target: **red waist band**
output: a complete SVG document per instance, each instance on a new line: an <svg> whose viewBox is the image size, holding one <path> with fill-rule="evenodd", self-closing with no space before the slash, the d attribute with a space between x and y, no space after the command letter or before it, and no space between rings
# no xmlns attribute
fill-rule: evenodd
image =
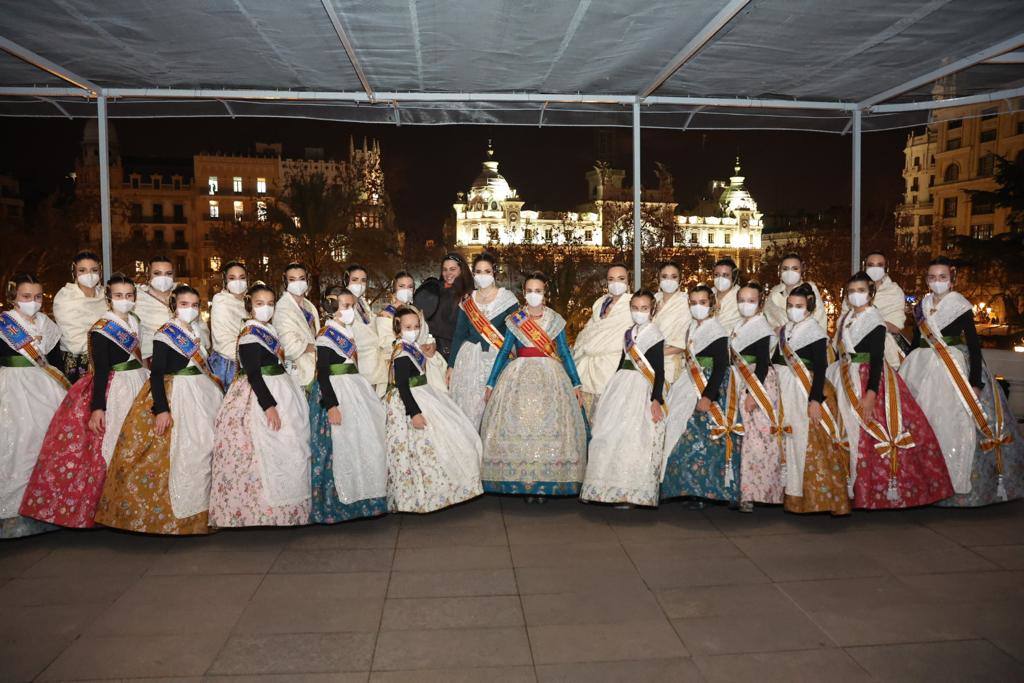
<svg viewBox="0 0 1024 683"><path fill-rule="evenodd" d="M539 348L531 346L525 346L517 350L517 357L548 357L548 355Z"/></svg>

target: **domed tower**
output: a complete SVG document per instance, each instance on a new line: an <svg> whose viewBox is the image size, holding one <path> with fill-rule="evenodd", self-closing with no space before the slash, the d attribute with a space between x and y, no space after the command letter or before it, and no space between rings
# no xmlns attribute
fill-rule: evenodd
<svg viewBox="0 0 1024 683"><path fill-rule="evenodd" d="M463 244L495 242L506 243L514 238L519 228L521 210L524 203L498 170L499 162L495 160L493 147L489 139L485 160L478 175L463 199L460 192L459 201L453 205L457 220L457 243Z"/></svg>
<svg viewBox="0 0 1024 683"><path fill-rule="evenodd" d="M81 151L81 156L76 162L76 183L92 183L98 186L99 182L99 128L97 119L91 119L86 122L83 132ZM111 183L120 183L122 179L120 151L118 139L114 125L108 121L108 157L111 170Z"/></svg>

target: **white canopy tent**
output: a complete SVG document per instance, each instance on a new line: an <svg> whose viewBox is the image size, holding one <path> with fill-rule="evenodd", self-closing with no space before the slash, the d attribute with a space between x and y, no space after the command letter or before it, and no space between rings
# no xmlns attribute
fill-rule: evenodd
<svg viewBox="0 0 1024 683"><path fill-rule="evenodd" d="M107 118L163 117L289 117L401 125L475 124L546 126L632 126L634 178L640 178L640 133L642 127L684 130L796 130L852 134L852 193L853 267L859 265L861 132L919 125L945 107L1005 100L1013 111L1024 96L1024 9L1020 0L288 0L209 0L172 3L161 0L34 0L30 3L6 0L0 20L0 116L99 117L104 267L111 263ZM634 182L634 228L640 232L640 182ZM637 279L640 269L639 237L634 252Z"/></svg>

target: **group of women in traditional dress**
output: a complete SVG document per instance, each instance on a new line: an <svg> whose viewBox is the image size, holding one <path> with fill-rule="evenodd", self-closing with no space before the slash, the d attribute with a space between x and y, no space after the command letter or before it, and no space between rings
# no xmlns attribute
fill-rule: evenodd
<svg viewBox="0 0 1024 683"><path fill-rule="evenodd" d="M795 253L781 261L779 286L739 281L739 270L729 258L715 263L712 282L682 289L684 270L674 261L659 265L657 291L630 291L628 268L620 263L607 268L607 286L571 348L564 318L547 306L549 279L541 272L527 274L520 293L499 286L498 261L484 252L468 263L457 253L444 257L440 277L416 286L409 272L397 273L378 313L367 302L368 271L356 264L315 303L307 299L309 270L297 262L284 269L281 294L262 282L249 283L244 263L229 262L210 308L210 335L197 290L174 282L173 264L162 256L151 260L148 287L116 273L101 287L99 256L83 251L73 262L73 280L54 296L55 322L42 313L43 287L30 275L16 278L0 332L0 537L17 537L61 527L104 526L155 534L202 534L219 527L327 524L397 512L429 513L489 493L524 496L530 502L561 495L620 506L656 506L664 500L723 501L746 513L761 502L799 513L939 505L979 506L1024 496L1024 444L1002 390L985 367L969 301L954 290L956 269L942 257L929 264L927 293L914 310L914 340L904 338L904 294L887 276L884 254L872 253L845 285L842 312L830 339L817 286L803 279L804 263Z"/></svg>

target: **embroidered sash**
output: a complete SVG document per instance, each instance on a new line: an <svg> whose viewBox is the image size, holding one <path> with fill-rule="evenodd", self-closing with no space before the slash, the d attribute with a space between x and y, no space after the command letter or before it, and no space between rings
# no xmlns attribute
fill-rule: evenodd
<svg viewBox="0 0 1024 683"><path fill-rule="evenodd" d="M527 309L523 307L511 316L511 322L526 336L535 347L549 357L557 361L561 360L555 343L541 326L535 320L530 318Z"/></svg>
<svg viewBox="0 0 1024 683"><path fill-rule="evenodd" d="M262 327L255 325L248 325L242 331L240 338L247 335L252 335L269 351L277 355L281 363L285 362L284 350L278 338L269 331Z"/></svg>
<svg viewBox="0 0 1024 683"><path fill-rule="evenodd" d="M734 366L742 378L755 401L771 422L770 433L777 437L784 461L785 455L785 450L783 446L784 435L793 433L791 425L785 423L784 413L781 399L776 412L766 389L754 370L736 350L730 347Z"/></svg>
<svg viewBox="0 0 1024 683"><path fill-rule="evenodd" d="M601 305L599 312L599 318L603 319L607 316L608 311L614 302L613 296L606 295Z"/></svg>
<svg viewBox="0 0 1024 683"><path fill-rule="evenodd" d="M389 360L388 373L388 395L395 387L394 363L398 356L404 351L408 355L426 382L425 368L426 364L426 357L415 343L411 344L397 338L392 348L392 352ZM410 379L410 386L420 386L417 384L413 384Z"/></svg>
<svg viewBox="0 0 1024 683"><path fill-rule="evenodd" d="M325 337L337 346L342 355L358 364L358 357L357 348L355 342L344 334L337 328L328 325L321 330L320 335Z"/></svg>
<svg viewBox="0 0 1024 683"><path fill-rule="evenodd" d="M300 305L300 309L302 312L308 327L312 330L314 329L315 320L315 316L303 307Z"/></svg>
<svg viewBox="0 0 1024 683"><path fill-rule="evenodd" d="M11 348L30 359L34 365L43 371L62 386L65 390L70 388L71 384L61 372L49 364L46 359L35 346L33 338L11 314L3 312L0 316L0 335Z"/></svg>
<svg viewBox="0 0 1024 683"><path fill-rule="evenodd" d="M201 345L197 339L193 339L189 334L172 321L168 321L157 330L157 334L162 334L180 354L188 358L209 378L220 388L224 389L221 382L210 370L202 353Z"/></svg>
<svg viewBox="0 0 1024 683"><path fill-rule="evenodd" d="M382 309L381 314L385 314L393 318L397 311L396 307L392 304L388 304Z"/></svg>
<svg viewBox="0 0 1024 683"><path fill-rule="evenodd" d="M738 410L738 398L735 384L730 373L730 379L727 383L727 396L726 409L724 413L716 401L712 401L709 411L712 423L710 434L712 440L718 440L726 436L725 443L726 452L724 477L726 485L733 483L733 471L731 465L733 446L730 434L742 435L745 431L742 423L737 422ZM684 351L684 364L699 395L702 395L706 387L706 382L694 352L692 339L687 339L687 347Z"/></svg>
<svg viewBox="0 0 1024 683"><path fill-rule="evenodd" d="M102 318L95 323L90 331L96 331L117 345L121 349L141 362L141 356L140 341L138 335L123 326L119 321L109 318Z"/></svg>
<svg viewBox="0 0 1024 683"><path fill-rule="evenodd" d="M496 348L500 349L504 342L504 338L493 323L483 313L475 302L472 296L468 296L461 304L462 309L466 314L472 325L483 338L483 339Z"/></svg>
<svg viewBox="0 0 1024 683"><path fill-rule="evenodd" d="M897 480L899 462L898 453L900 449L914 448L915 444L912 435L904 429L898 384L894 370L883 359L882 368L885 385L884 408L886 425L881 424L872 416L865 420L860 411L860 400L855 391L852 374L855 370L851 361L840 332L837 339L837 350L840 355L840 377L843 391L852 408L857 421L875 441L874 447L876 451L890 462L890 478L887 496L888 500L899 500Z"/></svg>
<svg viewBox="0 0 1024 683"><path fill-rule="evenodd" d="M361 298L356 298L356 310L361 319L363 323L368 325L370 322L370 316L368 310L364 304Z"/></svg>
<svg viewBox="0 0 1024 683"><path fill-rule="evenodd" d="M980 444L983 451L994 451L998 476L1001 480L1003 473L1002 447L1013 442L1013 433L1005 429L1005 420L1000 399L995 386L993 388L995 424L990 424L983 408L975 395L963 370L951 356L948 345L942 337L936 333L922 314L918 320L919 329L929 342L941 361L951 381L956 389L956 395L966 410L971 414L977 428L983 437Z"/></svg>
<svg viewBox="0 0 1024 683"><path fill-rule="evenodd" d="M624 349L634 366L653 387L656 377L655 371L644 354L640 353L634 334L634 328L631 327L626 331L624 341ZM663 398L667 392L667 383L663 387ZM664 400L662 400L662 406L664 407Z"/></svg>
<svg viewBox="0 0 1024 683"><path fill-rule="evenodd" d="M796 377L805 394L809 397L812 385L811 379L806 368L800 358L790 346L785 336L785 325L779 331L779 347L790 369ZM833 414L827 403L822 401L820 405L821 409L821 422L826 432L834 444L846 450L850 448L844 437L840 424Z"/></svg>

